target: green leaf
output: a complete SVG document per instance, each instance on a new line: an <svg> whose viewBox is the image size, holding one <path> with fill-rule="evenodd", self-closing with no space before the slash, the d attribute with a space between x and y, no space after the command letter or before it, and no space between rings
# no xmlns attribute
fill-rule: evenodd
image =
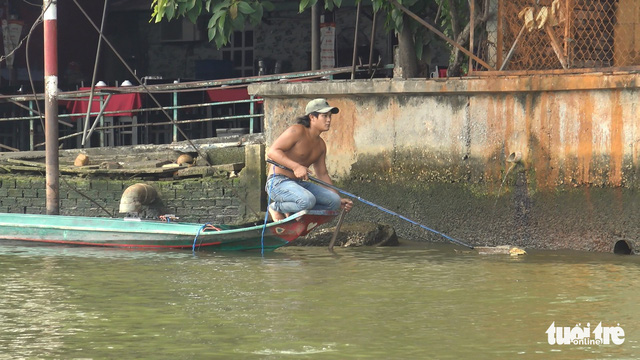
<svg viewBox="0 0 640 360"><path fill-rule="evenodd" d="M309 5L309 1L311 0L301 0L299 6L299 13L305 12L304 11Z"/></svg>
<svg viewBox="0 0 640 360"><path fill-rule="evenodd" d="M382 5L383 5L381 1L377 0L373 0L372 3L373 7L373 11L376 12L377 12L381 9Z"/></svg>
<svg viewBox="0 0 640 360"><path fill-rule="evenodd" d="M261 21L263 16L263 5L259 3L256 3L255 11L251 14L249 15L251 24L256 25L260 24Z"/></svg>
<svg viewBox="0 0 640 360"><path fill-rule="evenodd" d="M245 15L240 13L240 14L236 15L238 16L234 19L232 19L232 27L235 29L240 29L244 28L245 19Z"/></svg>
<svg viewBox="0 0 640 360"><path fill-rule="evenodd" d="M242 1L241 1L237 3L238 7L238 10L243 14L251 14L255 12L254 8L246 2Z"/></svg>
<svg viewBox="0 0 640 360"><path fill-rule="evenodd" d="M175 6L173 2L169 3L171 4L167 4L167 5L165 8L165 16L166 16L168 20L172 20L175 14Z"/></svg>
<svg viewBox="0 0 640 360"><path fill-rule="evenodd" d="M208 30L208 40L211 41L213 40L217 32L217 28L215 27L209 27Z"/></svg>
<svg viewBox="0 0 640 360"><path fill-rule="evenodd" d="M196 6L195 6L188 11L186 15L189 20L194 24L196 24L198 18L202 11L202 4L201 2L197 2Z"/></svg>
<svg viewBox="0 0 640 360"><path fill-rule="evenodd" d="M207 28L210 29L216 26L217 18L219 17L218 13L217 13L210 17L208 24L207 23Z"/></svg>
<svg viewBox="0 0 640 360"><path fill-rule="evenodd" d="M238 8L237 3L235 3L231 5L229 9L229 12L231 19L235 19L237 17L238 13Z"/></svg>
<svg viewBox="0 0 640 360"><path fill-rule="evenodd" d="M217 33L214 39L216 44L216 47L219 49L223 47L227 42L227 38L221 33Z"/></svg>
<svg viewBox="0 0 640 360"><path fill-rule="evenodd" d="M301 13L308 8L310 8L314 6L317 2L317 0L301 0L299 10L300 14Z"/></svg>
<svg viewBox="0 0 640 360"><path fill-rule="evenodd" d="M211 11L212 13L216 13L220 11L225 8L227 8L230 6L230 2L227 0L223 1L222 1L216 4Z"/></svg>
<svg viewBox="0 0 640 360"><path fill-rule="evenodd" d="M218 21L218 28L221 34L225 29L225 25L226 15L227 11L223 11L225 12L220 12L223 13L220 17Z"/></svg>
<svg viewBox="0 0 640 360"><path fill-rule="evenodd" d="M176 7L175 15L177 17L183 14L187 11L187 3L183 1L177 0Z"/></svg>
<svg viewBox="0 0 640 360"><path fill-rule="evenodd" d="M206 0L205 3L205 9L208 13L209 12L211 4L211 0Z"/></svg>
<svg viewBox="0 0 640 360"><path fill-rule="evenodd" d="M272 2L268 1L264 1L261 3L265 10L269 12L274 10L275 8L274 4Z"/></svg>
<svg viewBox="0 0 640 360"><path fill-rule="evenodd" d="M325 1L325 7L324 5L325 10L332 11L333 11L334 6L333 2L329 1Z"/></svg>
<svg viewBox="0 0 640 360"><path fill-rule="evenodd" d="M165 9L167 0L158 0L155 11L156 15L155 23L156 21L156 23L160 22L165 15Z"/></svg>
<svg viewBox="0 0 640 360"><path fill-rule="evenodd" d="M402 31L403 21L403 14L399 9L395 8L391 11L391 18L393 22L394 29L398 32Z"/></svg>

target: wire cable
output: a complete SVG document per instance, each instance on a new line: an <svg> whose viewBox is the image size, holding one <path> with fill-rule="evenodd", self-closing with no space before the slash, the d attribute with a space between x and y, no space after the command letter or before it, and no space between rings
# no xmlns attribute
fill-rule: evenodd
<svg viewBox="0 0 640 360"><path fill-rule="evenodd" d="M267 191L268 198L267 205L267 209L265 213L265 217L262 231L261 240L261 255L264 256L264 236L267 224L269 214L270 198L270 194L272 190L273 186L273 182L271 182L269 189L269 191ZM272 174L275 174L275 166L274 164Z"/></svg>

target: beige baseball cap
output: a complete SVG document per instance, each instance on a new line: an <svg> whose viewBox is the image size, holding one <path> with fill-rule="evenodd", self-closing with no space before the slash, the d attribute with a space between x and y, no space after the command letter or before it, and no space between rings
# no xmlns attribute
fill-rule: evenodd
<svg viewBox="0 0 640 360"><path fill-rule="evenodd" d="M337 107L333 107L329 105L326 99L322 98L318 98L310 101L307 105L305 111L305 115L308 115L314 112L321 113L325 113L330 112L333 114L339 113L339 109Z"/></svg>

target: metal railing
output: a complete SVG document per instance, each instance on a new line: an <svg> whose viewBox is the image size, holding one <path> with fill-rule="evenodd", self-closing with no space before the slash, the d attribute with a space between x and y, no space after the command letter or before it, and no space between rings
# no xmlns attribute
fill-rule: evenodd
<svg viewBox="0 0 640 360"><path fill-rule="evenodd" d="M206 92L213 90L222 92L247 87L250 83L276 81L294 81L330 78L336 74L351 72L351 67L231 79L185 82L112 88L96 88L93 100L100 104L100 111L88 106L89 90L62 92L58 96L61 113L57 116L61 131L59 139L65 148L96 147L176 142L184 139L179 136L184 133L191 139L211 137L218 135L261 132L263 114L260 105L262 100L253 96L241 99L228 101L207 100ZM0 95L0 102L11 105L11 109L0 115L0 151L18 151L44 149L44 120L37 110L36 101L42 101L43 95ZM135 94L162 97L161 108L149 100L136 108L106 110L113 97L124 94ZM88 115L90 122L84 123L88 113L64 113L65 108L61 103L73 101L84 102L91 111ZM193 93L202 100L193 102ZM132 116L118 116L124 112ZM187 102L181 97L192 97Z"/></svg>

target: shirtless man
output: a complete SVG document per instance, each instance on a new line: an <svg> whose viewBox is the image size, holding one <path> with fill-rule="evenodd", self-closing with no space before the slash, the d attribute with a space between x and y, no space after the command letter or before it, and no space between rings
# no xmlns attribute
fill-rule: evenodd
<svg viewBox="0 0 640 360"><path fill-rule="evenodd" d="M342 207L347 211L351 210L353 204L351 200L342 198L333 190L309 181L310 167L312 165L317 178L332 185L325 163L326 145L320 134L330 129L331 115L339 112L338 108L330 106L325 99L315 99L306 104L305 115L297 119L297 124L291 126L280 135L272 145L267 155L273 161L293 170L293 172L273 166L270 169L265 188L273 202L269 206L269 213L274 221L282 220L289 214L308 209L321 210L336 210Z"/></svg>

